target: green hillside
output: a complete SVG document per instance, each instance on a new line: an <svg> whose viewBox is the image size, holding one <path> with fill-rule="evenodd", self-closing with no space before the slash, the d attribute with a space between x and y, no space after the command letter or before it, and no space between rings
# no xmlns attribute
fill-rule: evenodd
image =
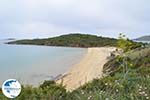
<svg viewBox="0 0 150 100"><path fill-rule="evenodd" d="M20 40L7 43L10 44L24 44L39 45L54 46L61 46L76 47L95 47L110 46L116 46L116 44L117 40L112 38L108 38L94 35L82 34L68 34L66 35L62 35L57 37L42 39L36 39L30 40L28 39L24 40Z"/></svg>

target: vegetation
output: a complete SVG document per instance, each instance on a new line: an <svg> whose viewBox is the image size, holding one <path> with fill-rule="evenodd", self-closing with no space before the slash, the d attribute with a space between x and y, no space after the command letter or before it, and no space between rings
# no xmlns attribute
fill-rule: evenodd
<svg viewBox="0 0 150 100"><path fill-rule="evenodd" d="M64 86L56 84L54 81L46 81L38 87L35 88L31 86L27 86L23 87L21 94L15 99L13 100L150 100L150 51L150 47L138 47L137 45L136 49L131 49L135 44L130 41L130 40L126 39L122 39L122 36L118 42L117 42L119 47L123 49L125 51L123 54L116 57L105 64L104 69L105 77L104 77L100 79L95 79L92 81L86 84L71 92L67 91L66 90ZM3 100L8 100L7 98L3 96L1 92L0 93L0 99Z"/></svg>
<svg viewBox="0 0 150 100"><path fill-rule="evenodd" d="M142 46L143 45L145 45L141 43L137 43L130 40L122 33L120 33L119 36L119 38L117 42L117 46L123 50L125 51L123 52L126 52L134 49Z"/></svg>
<svg viewBox="0 0 150 100"><path fill-rule="evenodd" d="M150 75L150 48L148 47L146 48L139 48L134 50L130 50L130 49L121 55L116 57L116 58L110 60L109 62L105 64L104 68L104 72L106 76L106 77L100 79L96 79L91 82L84 85L75 90L71 93L73 95L71 99L74 100L119 100L150 100ZM126 47L121 46L124 48ZM124 41L127 42L129 41Z"/></svg>
<svg viewBox="0 0 150 100"><path fill-rule="evenodd" d="M99 79L95 79L92 81L86 84L71 92L66 91L65 89L66 88L61 85L56 84L54 81L46 81L38 87L26 86L22 86L22 91L20 95L15 99L13 100L149 100L150 98L150 52L150 48L139 48L139 50L132 50L120 56L118 56L114 59L107 63L104 67L104 73L107 75L103 78ZM0 99L3 100L10 100L3 96L1 92L0 95Z"/></svg>
<svg viewBox="0 0 150 100"><path fill-rule="evenodd" d="M19 96L13 100L64 100L65 97L66 99L67 94L65 88L61 85L55 85L57 84L53 81L46 81L38 87L27 86L23 87L25 86L22 86L22 90L20 96ZM1 92L0 95L0 100L10 100L3 95L2 94Z"/></svg>
<svg viewBox="0 0 150 100"><path fill-rule="evenodd" d="M81 34L66 34L68 35L63 35L56 37L44 39L40 39L26 40L20 40L7 43L10 44L25 44L40 45L55 46L62 46L77 47L95 47L110 46L116 46L117 42L117 40L112 38L100 37L95 35Z"/></svg>

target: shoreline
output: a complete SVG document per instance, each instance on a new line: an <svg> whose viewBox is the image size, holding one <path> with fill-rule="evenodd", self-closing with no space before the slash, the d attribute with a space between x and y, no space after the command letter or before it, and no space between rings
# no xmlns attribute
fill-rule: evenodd
<svg viewBox="0 0 150 100"><path fill-rule="evenodd" d="M3 43L1 44L8 45L13 45L18 46L16 45L21 46L31 46L44 47L52 47L65 48L78 48L81 49L79 48L84 49L88 49L88 47L82 47L68 46L60 46L46 45L39 45L35 44L37 45L31 44L9 44L6 42L7 43Z"/></svg>
<svg viewBox="0 0 150 100"><path fill-rule="evenodd" d="M91 47L93 48L88 48L87 53L86 53L78 64L76 64L69 69L69 70L56 80L55 79L56 83L61 84L67 87L65 88L70 91L75 89L83 85L88 82L94 80L92 79L101 78L103 75L103 68L104 64L108 61L108 57L110 57L111 52L115 51L117 49L114 47Z"/></svg>
<svg viewBox="0 0 150 100"><path fill-rule="evenodd" d="M3 73L1 73L1 76L5 75L4 76L6 77L2 77L0 79L1 80L0 85L7 79L11 78L15 78L19 80L21 80L22 85L27 85L38 86L44 82L46 80L53 80L60 74L62 74L67 71L70 67L71 66L79 62L86 53L87 49L79 48L74 48L60 47L44 46L20 45L11 45L3 44L5 45L0 45L2 49L1 50L1 55L0 59L2 59L1 66L2 64L1 68L3 71ZM9 71L9 75L5 73L7 73L7 67L9 68L10 65L13 70L10 73ZM5 62L6 62L10 59L11 63L11 65L8 63L2 63ZM50 77L47 76L52 76L55 78L53 79ZM8 55L12 53L14 54L10 56ZM5 55L3 60L3 53ZM26 71L26 74L22 74L25 73ZM5 59L8 58L10 58L9 59ZM20 63L17 62L20 61ZM42 77L41 75L42 73Z"/></svg>

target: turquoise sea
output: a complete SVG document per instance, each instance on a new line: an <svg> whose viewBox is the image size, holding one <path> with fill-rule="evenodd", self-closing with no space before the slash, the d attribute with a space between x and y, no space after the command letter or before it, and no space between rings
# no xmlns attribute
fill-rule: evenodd
<svg viewBox="0 0 150 100"><path fill-rule="evenodd" d="M23 45L13 45L3 44L3 41L0 41L0 86L6 79L10 79L14 78L20 81L21 84L28 84L37 86L45 80L50 80L57 76L58 75L62 74L66 71L72 66L80 61L80 60L84 55L86 53L87 49L81 48L77 48L59 47L43 46Z"/></svg>

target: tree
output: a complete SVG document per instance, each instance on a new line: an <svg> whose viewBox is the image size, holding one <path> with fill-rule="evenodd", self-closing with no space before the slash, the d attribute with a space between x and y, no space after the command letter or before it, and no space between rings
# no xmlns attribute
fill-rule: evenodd
<svg viewBox="0 0 150 100"><path fill-rule="evenodd" d="M130 40L122 33L120 33L119 36L118 42L117 43L118 47L124 50L124 52L130 51L134 45L134 43Z"/></svg>

